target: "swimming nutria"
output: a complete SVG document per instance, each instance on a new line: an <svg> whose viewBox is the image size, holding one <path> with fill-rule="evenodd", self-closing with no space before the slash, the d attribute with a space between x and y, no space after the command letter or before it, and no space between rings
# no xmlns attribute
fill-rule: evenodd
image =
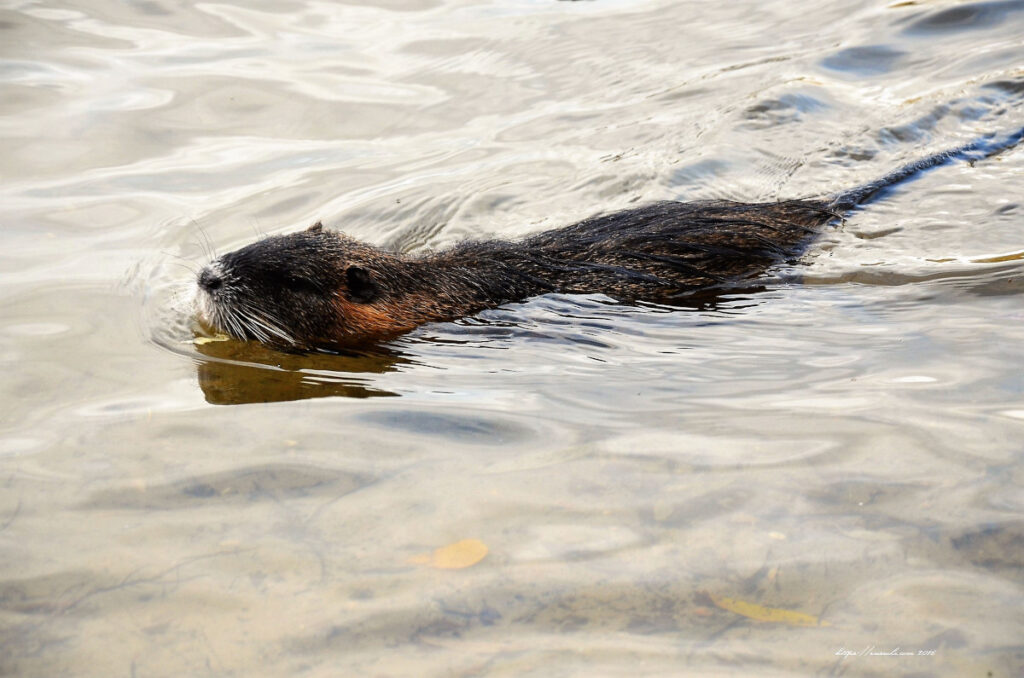
<svg viewBox="0 0 1024 678"><path fill-rule="evenodd" d="M871 183L829 198L749 204L726 201L664 202L590 219L516 241L495 240L464 242L439 253L416 257L386 251L324 228L320 222L301 232L269 237L218 258L198 274L198 306L201 321L238 339L256 340L283 350L324 350L393 337L428 322L450 320L544 293L602 293L626 303L641 300L671 302L701 290L733 287L796 255L821 227L878 195L881 191L924 170L958 158L977 161L1018 144L1024 129L1003 140L986 139L917 161Z"/></svg>

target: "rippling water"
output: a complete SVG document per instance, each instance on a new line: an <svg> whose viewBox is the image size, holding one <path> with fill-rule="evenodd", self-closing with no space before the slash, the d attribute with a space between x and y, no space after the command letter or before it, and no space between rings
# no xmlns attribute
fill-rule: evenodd
<svg viewBox="0 0 1024 678"><path fill-rule="evenodd" d="M929 153L1024 126L1024 2L674 2L654 0L423 0L179 3L9 2L0 11L0 197L3 207L0 338L5 368L0 465L0 674L24 676L593 676L638 675L1019 676L1024 668L1024 150L940 168L904 185L821 237L800 263L765 280L765 290L690 309L619 305L602 296L548 296L421 329L388 344L341 356L291 356L236 342L194 343L187 301L195 271L216 252L315 222L403 251L430 251L469 237L515 237L652 200L720 197L747 201L829 194L861 183ZM484 543L487 557L461 569L442 569L430 553L468 538Z"/></svg>

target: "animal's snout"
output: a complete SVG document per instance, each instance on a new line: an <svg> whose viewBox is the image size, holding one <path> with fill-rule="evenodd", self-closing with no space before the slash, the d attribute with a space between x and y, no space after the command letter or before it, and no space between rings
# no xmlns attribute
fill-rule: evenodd
<svg viewBox="0 0 1024 678"><path fill-rule="evenodd" d="M215 270L212 266L206 266L201 271L198 278L198 283L201 288L208 292L213 292L222 286L224 281L222 276L219 271Z"/></svg>

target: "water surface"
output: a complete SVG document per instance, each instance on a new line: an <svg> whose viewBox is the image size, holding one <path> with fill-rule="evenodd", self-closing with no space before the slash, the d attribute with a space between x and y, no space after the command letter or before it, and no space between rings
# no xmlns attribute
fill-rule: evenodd
<svg viewBox="0 0 1024 678"><path fill-rule="evenodd" d="M293 356L235 342L195 343L187 303L194 274L213 254L318 221L376 244L422 253L472 237L515 237L658 199L770 200L836 193L940 149L1024 127L1024 2L672 2L665 0L445 0L216 2L194 5L152 2L14 2L0 10L0 199L5 215L0 254L0 344L7 377L0 386L0 673L22 676L721 676L1020 676L1024 661L1024 205L1024 150L941 168L902 186L822 236L800 262L765 279L765 289L690 309L622 305L600 296L546 296L421 330L350 355ZM486 558L464 569L437 569L422 555L467 538L486 544Z"/></svg>

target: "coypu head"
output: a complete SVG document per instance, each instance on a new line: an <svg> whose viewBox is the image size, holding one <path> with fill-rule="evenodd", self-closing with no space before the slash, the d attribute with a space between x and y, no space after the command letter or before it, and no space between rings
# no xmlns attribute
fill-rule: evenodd
<svg viewBox="0 0 1024 678"><path fill-rule="evenodd" d="M381 283L389 262L397 257L358 242L339 233L327 230L318 222L306 230L286 235L271 236L220 257L201 270L198 277L197 303L200 321L240 340L256 340L274 347L289 350L308 350L343 345L397 332L387 311L387 291Z"/></svg>

